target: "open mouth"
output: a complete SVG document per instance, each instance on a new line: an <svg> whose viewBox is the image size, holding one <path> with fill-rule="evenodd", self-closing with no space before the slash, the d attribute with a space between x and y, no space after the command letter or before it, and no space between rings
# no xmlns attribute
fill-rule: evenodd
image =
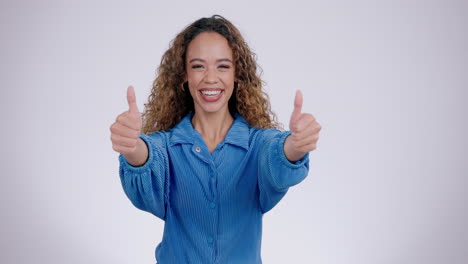
<svg viewBox="0 0 468 264"><path fill-rule="evenodd" d="M206 96L214 96L218 95L223 91L219 90L201 90L201 93Z"/></svg>
<svg viewBox="0 0 468 264"><path fill-rule="evenodd" d="M222 96L224 92L224 90L222 89L203 89L199 90L200 93L202 98L206 101L209 102L214 102L220 99Z"/></svg>

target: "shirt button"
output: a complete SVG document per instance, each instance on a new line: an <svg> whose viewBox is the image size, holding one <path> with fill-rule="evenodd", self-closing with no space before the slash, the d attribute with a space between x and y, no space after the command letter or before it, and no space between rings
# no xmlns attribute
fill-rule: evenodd
<svg viewBox="0 0 468 264"><path fill-rule="evenodd" d="M210 203L210 208L214 209L216 206L217 205L213 202Z"/></svg>
<svg viewBox="0 0 468 264"><path fill-rule="evenodd" d="M208 237L207 240L208 243L211 244L213 243L213 238L212 237Z"/></svg>
<svg viewBox="0 0 468 264"><path fill-rule="evenodd" d="M202 151L201 150L201 148L200 147L196 147L195 151L198 152Z"/></svg>

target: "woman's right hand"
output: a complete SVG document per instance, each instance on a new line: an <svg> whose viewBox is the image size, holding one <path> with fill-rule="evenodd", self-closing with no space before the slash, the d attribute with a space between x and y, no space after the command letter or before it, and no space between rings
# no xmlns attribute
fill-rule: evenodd
<svg viewBox="0 0 468 264"><path fill-rule="evenodd" d="M129 86L127 92L127 101L130 109L117 116L116 121L110 126L112 144L113 150L124 155L128 162L132 165L137 166L141 165L146 161L148 154L147 146L140 137L142 123L136 102L136 98L133 86Z"/></svg>

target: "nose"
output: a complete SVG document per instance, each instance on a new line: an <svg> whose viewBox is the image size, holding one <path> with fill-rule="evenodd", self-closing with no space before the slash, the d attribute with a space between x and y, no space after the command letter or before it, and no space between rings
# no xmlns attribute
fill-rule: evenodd
<svg viewBox="0 0 468 264"><path fill-rule="evenodd" d="M210 66L206 72L206 74L204 80L207 83L212 84L217 83L218 79L218 77L215 69L212 69Z"/></svg>

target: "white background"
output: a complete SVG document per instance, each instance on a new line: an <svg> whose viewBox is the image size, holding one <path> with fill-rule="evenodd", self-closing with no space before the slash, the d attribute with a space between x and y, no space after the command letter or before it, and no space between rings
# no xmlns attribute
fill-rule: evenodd
<svg viewBox="0 0 468 264"><path fill-rule="evenodd" d="M109 128L118 114L127 110L126 87L134 84L140 111L147 100L160 58L178 32L198 18L220 14L232 21L241 31L258 58L273 108L286 128L293 105L294 91L300 88L304 94L304 112L312 113L323 127L317 150L311 153L310 172L305 181L291 188L279 205L264 217L262 256L265 264L294 263L346 264L444 263L457 264L468 263L468 201L466 193L468 169L467 137L468 61L468 1L267 1L185 1L2 1L0 8L1 140L1 263L155 263L154 250L162 237L163 221L134 207L123 192L118 174L118 154L112 151Z"/></svg>

